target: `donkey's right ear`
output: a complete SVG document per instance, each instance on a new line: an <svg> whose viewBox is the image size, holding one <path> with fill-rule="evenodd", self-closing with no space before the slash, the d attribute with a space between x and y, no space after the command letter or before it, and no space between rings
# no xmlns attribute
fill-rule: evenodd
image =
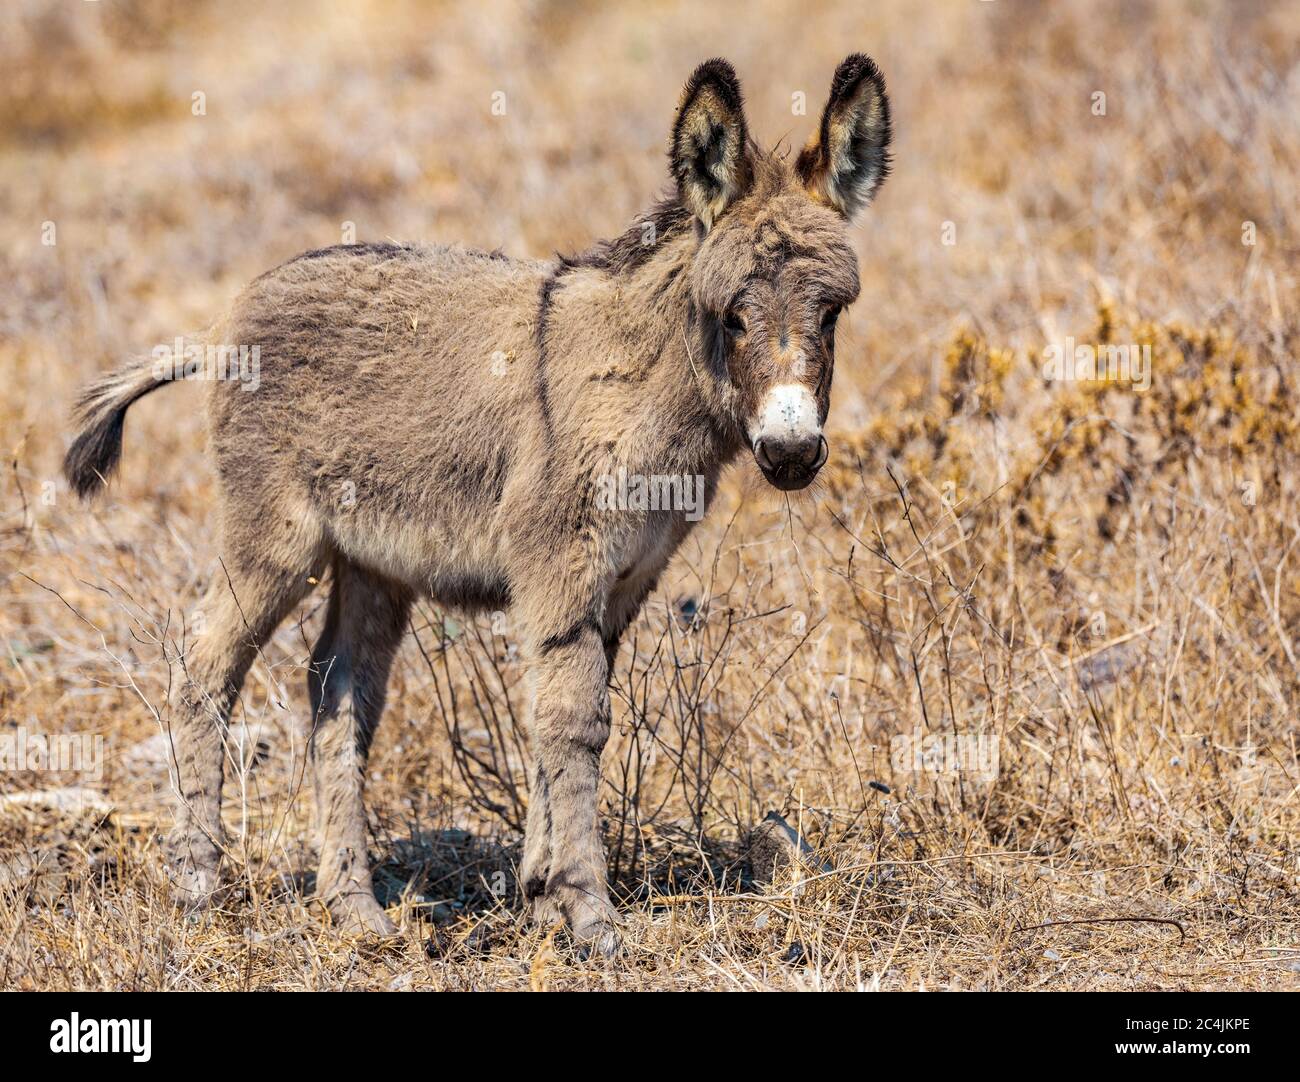
<svg viewBox="0 0 1300 1082"><path fill-rule="evenodd" d="M735 71L727 61L715 58L700 65L688 81L683 91L672 134L670 155L672 171L683 205L697 217L707 231L734 201L748 189L752 179L752 172L742 94Z"/></svg>

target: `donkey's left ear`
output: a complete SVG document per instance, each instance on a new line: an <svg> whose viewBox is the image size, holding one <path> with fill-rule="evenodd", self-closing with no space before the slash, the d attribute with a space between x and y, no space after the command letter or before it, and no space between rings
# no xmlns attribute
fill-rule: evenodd
<svg viewBox="0 0 1300 1082"><path fill-rule="evenodd" d="M837 67L819 129L800 154L795 167L812 196L832 206L850 219L869 203L890 171L891 120L884 77L873 60L862 54L852 54Z"/></svg>
<svg viewBox="0 0 1300 1082"><path fill-rule="evenodd" d="M706 232L734 201L748 190L753 176L748 145L749 140L740 85L733 67L726 60L714 59L701 64L691 76L683 91L672 133L670 156L671 167L682 203L700 220Z"/></svg>

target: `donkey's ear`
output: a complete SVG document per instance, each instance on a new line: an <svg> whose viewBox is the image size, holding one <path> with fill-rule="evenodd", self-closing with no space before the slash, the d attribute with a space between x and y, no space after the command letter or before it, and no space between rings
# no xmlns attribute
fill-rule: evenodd
<svg viewBox="0 0 1300 1082"><path fill-rule="evenodd" d="M820 126L798 158L796 168L811 194L839 210L847 218L851 218L871 201L890 170L891 121L884 77L873 60L862 54L852 54L837 67Z"/></svg>
<svg viewBox="0 0 1300 1082"><path fill-rule="evenodd" d="M712 59L700 65L688 81L683 91L672 134L670 155L672 172L682 201L708 231L733 201L748 189L752 178L747 129L740 86L733 67L723 59Z"/></svg>

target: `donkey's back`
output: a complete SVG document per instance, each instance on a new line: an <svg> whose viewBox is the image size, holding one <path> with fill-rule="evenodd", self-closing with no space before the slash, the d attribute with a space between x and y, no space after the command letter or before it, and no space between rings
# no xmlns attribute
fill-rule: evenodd
<svg viewBox="0 0 1300 1082"><path fill-rule="evenodd" d="M239 297L222 331L228 346L256 345L261 359L257 385L215 381L210 399L212 441L225 499L239 505L231 517L263 522L266 515L301 515L303 530L321 529L323 544L414 587L426 589L453 603L500 605L503 586L491 540L501 534L506 491L540 422L535 395L523 373L546 265L447 246L350 245L307 253L258 278Z"/></svg>

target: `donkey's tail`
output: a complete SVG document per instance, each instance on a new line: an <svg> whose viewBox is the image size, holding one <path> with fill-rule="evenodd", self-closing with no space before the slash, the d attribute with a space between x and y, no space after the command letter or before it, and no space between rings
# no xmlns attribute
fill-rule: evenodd
<svg viewBox="0 0 1300 1082"><path fill-rule="evenodd" d="M120 458L125 417L128 409L134 402L173 379L169 368L150 361L125 367L91 384L83 393L75 407L79 432L64 458L63 471L73 490L83 499L90 498L106 485Z"/></svg>

